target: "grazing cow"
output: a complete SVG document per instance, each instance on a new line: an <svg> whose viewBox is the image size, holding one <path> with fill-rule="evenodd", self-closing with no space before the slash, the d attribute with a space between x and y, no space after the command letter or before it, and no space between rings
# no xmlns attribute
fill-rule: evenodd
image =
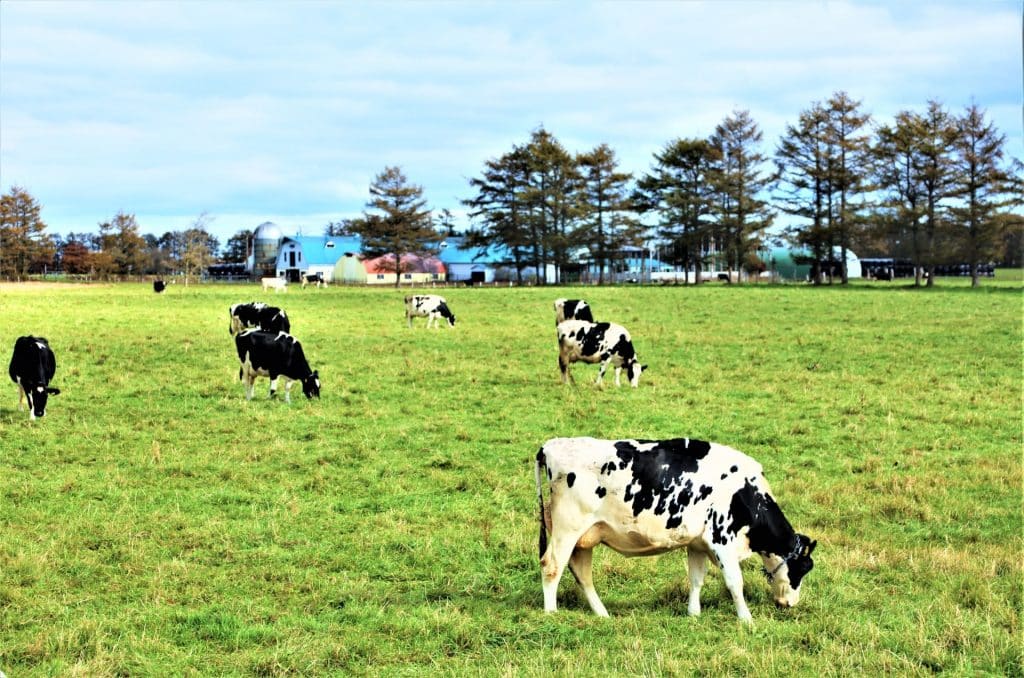
<svg viewBox="0 0 1024 678"><path fill-rule="evenodd" d="M290 332L290 322L284 310L277 307L267 305L261 302L252 302L247 304L239 303L231 306L229 312L230 323L229 328L230 334L234 335L248 328L258 328L267 332Z"/></svg>
<svg viewBox="0 0 1024 678"><path fill-rule="evenodd" d="M158 279L153 282L153 289L155 293L162 293L166 289L166 285L162 279Z"/></svg>
<svg viewBox="0 0 1024 678"><path fill-rule="evenodd" d="M795 532L774 500L760 464L739 451L719 444L687 439L656 440L600 440L592 438L558 438L547 441L537 453L535 475L541 514L539 547L545 612L555 612L558 583L567 564L576 577L592 610L601 617L608 615L594 588L592 574L592 548L602 543L627 556L655 555L683 547L687 548L690 585L688 614L700 614L700 595L709 557L720 567L741 621L750 622L752 617L744 599L740 562L755 553L760 554L775 602L784 608L798 604L801 581L814 565L810 556L817 542ZM544 506L542 478L545 469L549 481L550 505Z"/></svg>
<svg viewBox="0 0 1024 678"><path fill-rule="evenodd" d="M60 393L59 389L50 387L49 383L54 376L56 369L55 355L44 337L22 336L16 340L9 368L9 377L19 388L18 409L20 409L23 398L27 403L31 420L44 416L49 395L56 395Z"/></svg>
<svg viewBox="0 0 1024 678"><path fill-rule="evenodd" d="M426 327L430 329L432 322L435 328L439 326L439 318L446 318L450 327L455 326L456 318L451 312L444 298L436 295L413 295L405 297L406 316L409 327L412 327L412 317L427 317Z"/></svg>
<svg viewBox="0 0 1024 678"><path fill-rule="evenodd" d="M261 280L263 292L265 292L269 289L274 289L275 293L287 291L287 283L284 278L276 277L263 277Z"/></svg>
<svg viewBox="0 0 1024 678"><path fill-rule="evenodd" d="M304 274L302 277L301 288L304 289L308 284L312 284L319 288L322 286L326 286L326 282L324 280L322 272L318 272L311 274Z"/></svg>
<svg viewBox="0 0 1024 678"><path fill-rule="evenodd" d="M568 367L573 363L579 361L592 364L600 362L601 366L596 383L601 384L609 363L615 366L615 385L621 387L620 376L622 368L626 369L628 379L632 387L637 388L640 375L648 367L639 363L628 331L622 326L607 322L595 323L577 320L566 320L557 326L559 349L559 366L564 384L572 378Z"/></svg>
<svg viewBox="0 0 1024 678"><path fill-rule="evenodd" d="M554 303L554 307L556 318L556 326L566 320L575 319L590 322L595 322L589 305L585 300L579 299L569 299L559 298Z"/></svg>
<svg viewBox="0 0 1024 678"><path fill-rule="evenodd" d="M311 370L299 341L290 335L283 332L275 333L252 329L245 331L235 336L236 348L241 365L238 378L246 381L246 400L252 400L255 381L258 376L266 376L270 378L270 398L276 397L277 381L279 377L285 377L285 401L290 403L290 389L293 382L297 381L301 382L303 392L307 398L320 397L320 384L318 371Z"/></svg>

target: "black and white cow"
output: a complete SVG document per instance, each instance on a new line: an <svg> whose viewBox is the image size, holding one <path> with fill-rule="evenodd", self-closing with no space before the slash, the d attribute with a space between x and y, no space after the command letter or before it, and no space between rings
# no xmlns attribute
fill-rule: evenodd
<svg viewBox="0 0 1024 678"><path fill-rule="evenodd" d="M556 318L556 326L566 320L575 319L590 322L594 322L591 308L585 300L579 299L569 299L561 298L555 300L554 307Z"/></svg>
<svg viewBox="0 0 1024 678"><path fill-rule="evenodd" d="M29 336L22 336L16 340L9 368L9 377L19 388L19 410L23 399L27 401L30 419L44 416L49 395L56 395L60 393L59 389L50 387L49 383L53 379L56 369L56 363L54 354L45 338Z"/></svg>
<svg viewBox="0 0 1024 678"><path fill-rule="evenodd" d="M276 397L277 381L280 376L285 378L285 400L290 403L290 389L293 382L297 381L301 382L303 392L307 398L320 397L320 384L318 371L311 370L299 341L290 335L283 332L275 333L252 329L244 331L235 336L236 348L241 365L238 378L246 382L246 400L252 400L255 381L258 376L270 377L270 398Z"/></svg>
<svg viewBox="0 0 1024 678"><path fill-rule="evenodd" d="M621 387L620 376L622 369L626 369L627 377L632 387L637 388L641 373L648 367L639 363L629 332L622 326L607 322L595 323L577 320L567 320L557 325L559 349L559 366L564 384L572 379L568 368L573 362L597 363L601 364L596 383L601 384L609 363L615 367L615 385Z"/></svg>
<svg viewBox="0 0 1024 678"><path fill-rule="evenodd" d="M773 498L760 464L737 450L719 444L687 439L655 440L600 440L592 438L555 438L545 443L537 454L535 474L541 514L539 547L545 611L556 610L558 584L567 564L576 577L592 610L601 617L608 614L594 589L591 564L593 548L602 543L627 556L655 555L683 547L687 548L690 585L688 611L691 616L700 614L700 594L709 558L720 567L741 621L750 622L752 617L744 599L740 562L755 553L760 554L775 602L784 608L798 604L802 579L813 567L811 553L818 542L794 531ZM545 508L542 477L546 473L549 482L550 504Z"/></svg>
<svg viewBox="0 0 1024 678"><path fill-rule="evenodd" d="M247 328L258 328L267 332L290 332L290 322L284 310L277 307L267 305L261 302L233 304L229 310L229 332L234 335Z"/></svg>
<svg viewBox="0 0 1024 678"><path fill-rule="evenodd" d="M153 289L155 293L161 293L165 291L166 285L164 281L159 279L153 281Z"/></svg>
<svg viewBox="0 0 1024 678"><path fill-rule="evenodd" d="M450 310L445 299L436 295L413 295L405 297L406 316L409 327L412 327L412 317L427 317L426 327L430 329L432 322L435 328L439 326L439 318L447 319L449 326L454 327L457 318Z"/></svg>
<svg viewBox="0 0 1024 678"><path fill-rule="evenodd" d="M303 274L302 278L301 287L303 289L310 284L315 285L318 289L322 286L326 286L322 272L316 272L318 273Z"/></svg>

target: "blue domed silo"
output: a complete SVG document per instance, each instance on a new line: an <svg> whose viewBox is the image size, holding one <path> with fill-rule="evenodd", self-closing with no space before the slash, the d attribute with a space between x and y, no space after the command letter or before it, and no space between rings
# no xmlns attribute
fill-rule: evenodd
<svg viewBox="0 0 1024 678"><path fill-rule="evenodd" d="M253 259L252 274L257 278L277 275L276 262L280 245L283 235L281 229L275 224L271 222L264 222L257 227L254 233L253 248Z"/></svg>

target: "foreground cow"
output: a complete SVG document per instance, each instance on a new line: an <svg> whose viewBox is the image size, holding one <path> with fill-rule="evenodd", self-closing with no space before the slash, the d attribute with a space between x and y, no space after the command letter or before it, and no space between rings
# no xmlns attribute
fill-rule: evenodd
<svg viewBox="0 0 1024 678"><path fill-rule="evenodd" d="M258 328L267 332L290 332L290 322L284 310L277 307L267 305L261 302L252 302L247 304L241 303L232 305L229 310L229 332L234 335L248 328Z"/></svg>
<svg viewBox="0 0 1024 678"><path fill-rule="evenodd" d="M697 616L700 611L700 594L709 558L720 566L740 619L749 623L752 617L744 599L740 562L754 553L760 554L775 602L784 608L798 604L801 581L814 565L810 556L817 542L794 531L774 500L759 463L737 450L718 444L689 439L651 440L600 440L592 438L559 438L547 441L537 454L535 474L541 513L539 545L545 612L555 611L558 584L567 564L577 579L594 613L609 616L594 588L592 576L592 548L602 543L627 556L655 555L679 548L687 548L690 585L688 613ZM546 468L550 489L550 506L544 506L542 476Z"/></svg>
<svg viewBox="0 0 1024 678"><path fill-rule="evenodd" d="M16 340L9 368L10 379L19 386L18 408L20 409L22 400L27 400L30 419L44 416L49 395L58 395L61 390L48 386L56 371L55 355L44 337L22 336Z"/></svg>
<svg viewBox="0 0 1024 678"><path fill-rule="evenodd" d="M258 376L270 377L270 397L274 398L276 394L278 377L285 377L285 401L290 403L290 389L293 382L297 381L301 382L303 392L307 398L320 397L320 383L317 371L311 370L299 341L286 333L274 333L257 330L247 330L235 336L236 347L240 363L239 379L246 381L246 400L252 400L255 381Z"/></svg>
<svg viewBox="0 0 1024 678"><path fill-rule="evenodd" d="M559 349L559 365L563 383L567 383L572 378L568 368L573 362L597 363L601 364L596 383L601 384L609 363L615 367L615 385L621 386L620 376L622 369L626 370L628 380L634 389L638 386L640 374L648 367L639 363L628 331L620 325L606 322L597 323L575 320L567 320L557 326Z"/></svg>
<svg viewBox="0 0 1024 678"><path fill-rule="evenodd" d="M566 320L578 320L590 322L595 322L589 305L585 300L579 299L569 299L559 298L554 303L554 307L556 318L556 326Z"/></svg>
<svg viewBox="0 0 1024 678"><path fill-rule="evenodd" d="M318 289L322 286L326 286L326 283L321 272L310 274L304 274L302 277L301 288L303 289L310 284L315 285Z"/></svg>
<svg viewBox="0 0 1024 678"><path fill-rule="evenodd" d="M406 316L409 327L412 327L412 317L427 317L426 327L430 329L432 322L435 328L439 326L439 318L446 318L450 327L454 326L456 321L455 315L451 312L444 298L436 295L413 295L405 297Z"/></svg>
<svg viewBox="0 0 1024 678"><path fill-rule="evenodd" d="M265 293L268 289L272 289L276 292L287 292L287 284L285 279L277 277L266 277L261 278L262 288Z"/></svg>

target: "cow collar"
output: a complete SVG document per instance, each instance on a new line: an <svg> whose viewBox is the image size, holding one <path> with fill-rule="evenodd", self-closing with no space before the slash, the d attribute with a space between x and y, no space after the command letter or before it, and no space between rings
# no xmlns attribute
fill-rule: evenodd
<svg viewBox="0 0 1024 678"><path fill-rule="evenodd" d="M772 583L775 575L782 566L792 560L799 556L802 548L804 546L800 535L796 534L796 541L792 551L787 555L782 558L781 562L770 571L763 567L762 570L765 575L768 582Z"/></svg>

